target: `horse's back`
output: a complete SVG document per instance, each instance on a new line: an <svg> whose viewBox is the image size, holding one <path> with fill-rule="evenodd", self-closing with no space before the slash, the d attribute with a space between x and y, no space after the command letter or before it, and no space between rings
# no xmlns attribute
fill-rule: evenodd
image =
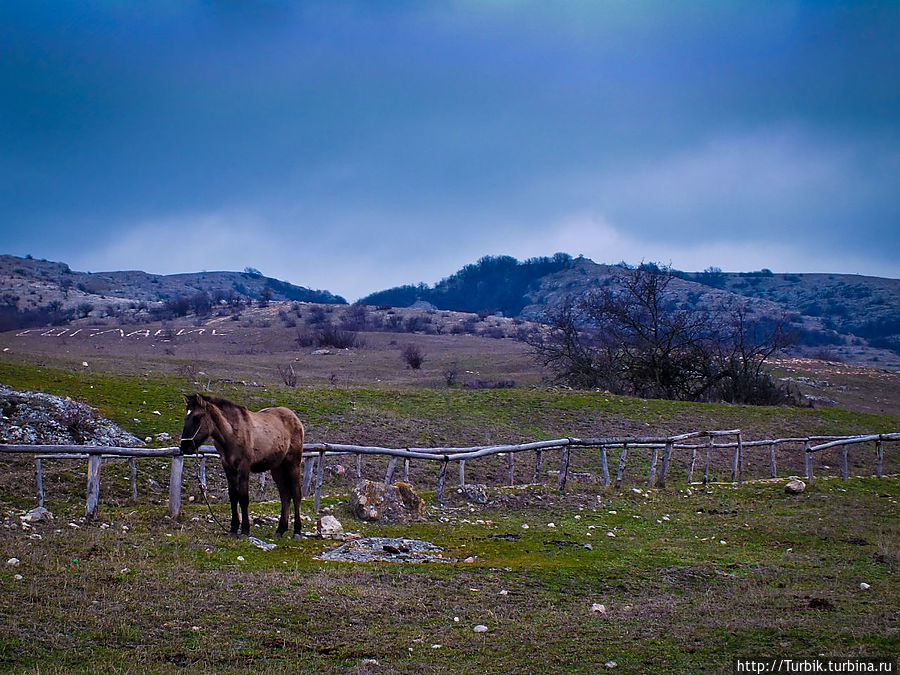
<svg viewBox="0 0 900 675"><path fill-rule="evenodd" d="M286 407L280 406L262 409L255 414L273 423L272 425L265 424L273 429L276 420L280 421L283 431L290 437L290 449L298 450L302 451L304 436L304 428L301 421L294 411Z"/></svg>

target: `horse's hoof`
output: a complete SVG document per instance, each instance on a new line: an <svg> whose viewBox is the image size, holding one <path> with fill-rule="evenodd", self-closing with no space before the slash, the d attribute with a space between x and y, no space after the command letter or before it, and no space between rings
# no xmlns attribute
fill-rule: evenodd
<svg viewBox="0 0 900 675"><path fill-rule="evenodd" d="M230 531L232 532L229 532L229 537L236 539L240 537L239 536L238 532L234 531Z"/></svg>
<svg viewBox="0 0 900 675"><path fill-rule="evenodd" d="M293 534L292 538L296 540L302 539L305 537L300 533L296 533L294 534Z"/></svg>

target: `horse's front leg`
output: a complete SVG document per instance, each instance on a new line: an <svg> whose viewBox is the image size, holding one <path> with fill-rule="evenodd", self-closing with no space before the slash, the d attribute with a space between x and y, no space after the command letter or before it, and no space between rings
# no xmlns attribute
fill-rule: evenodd
<svg viewBox="0 0 900 675"><path fill-rule="evenodd" d="M238 489L237 472L230 470L226 470L226 474L228 485L228 492L231 510L231 521L229 531L232 536L237 536L239 526L238 509L238 497L239 493Z"/></svg>

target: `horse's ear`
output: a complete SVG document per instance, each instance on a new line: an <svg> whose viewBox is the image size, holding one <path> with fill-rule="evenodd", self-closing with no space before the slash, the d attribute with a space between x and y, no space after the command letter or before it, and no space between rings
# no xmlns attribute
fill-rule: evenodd
<svg viewBox="0 0 900 675"><path fill-rule="evenodd" d="M196 394L183 394L185 404L188 409L194 409L192 408L202 407L203 403L202 399Z"/></svg>
<svg viewBox="0 0 900 675"><path fill-rule="evenodd" d="M204 396L200 394L194 395L196 403L196 407L201 409L205 409L207 404L207 400Z"/></svg>

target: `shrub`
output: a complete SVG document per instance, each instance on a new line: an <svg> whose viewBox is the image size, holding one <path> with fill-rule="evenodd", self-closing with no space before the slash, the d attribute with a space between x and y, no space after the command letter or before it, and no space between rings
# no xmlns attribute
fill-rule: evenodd
<svg viewBox="0 0 900 675"><path fill-rule="evenodd" d="M407 344L403 349L401 353L403 358L409 367L414 370L420 369L422 364L424 361L424 351L419 347L412 344Z"/></svg>

